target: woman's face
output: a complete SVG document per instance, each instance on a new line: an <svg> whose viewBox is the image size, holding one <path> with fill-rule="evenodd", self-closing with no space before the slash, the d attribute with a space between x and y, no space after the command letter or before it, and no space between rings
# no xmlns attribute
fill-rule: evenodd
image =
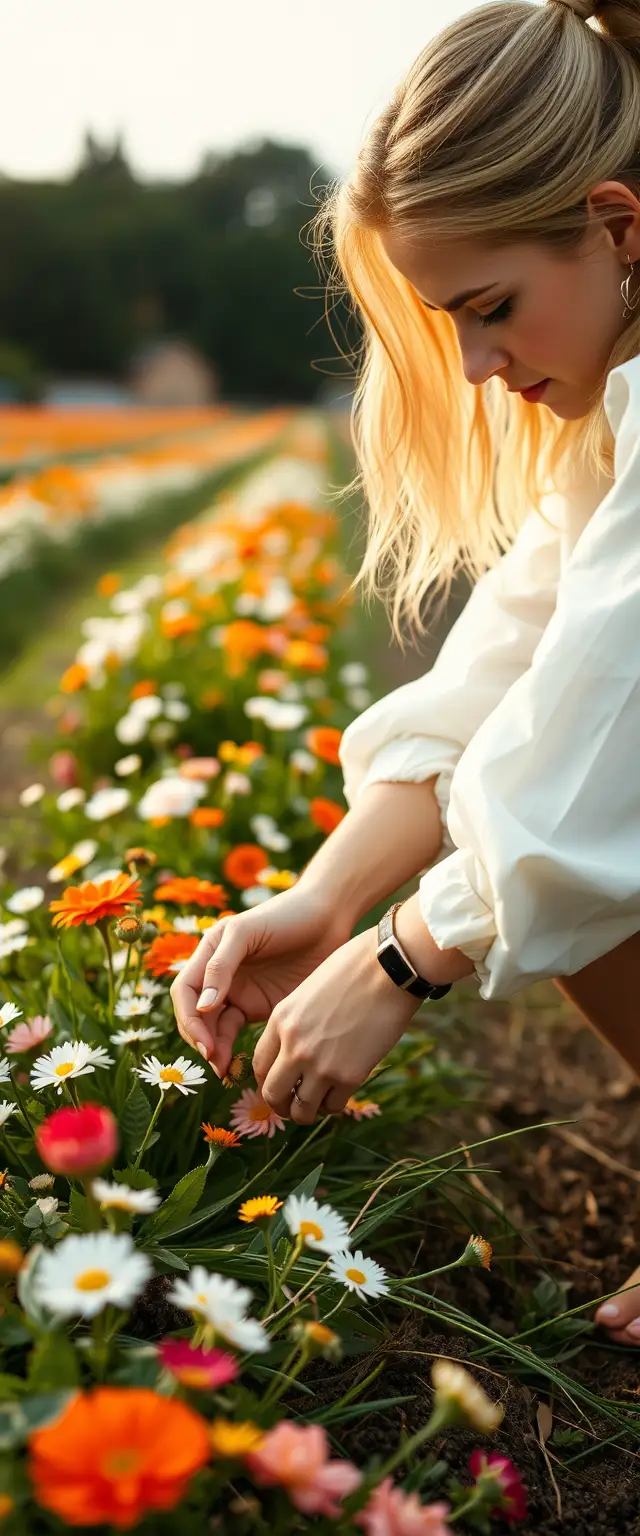
<svg viewBox="0 0 640 1536"><path fill-rule="evenodd" d="M479 386L495 374L509 390L520 391L548 379L541 399L560 419L577 419L587 415L602 379L611 350L626 325L620 284L629 271L627 251L635 262L640 235L634 228L640 212L640 205L616 244L606 224L589 224L583 245L569 254L531 243L493 246L465 241L430 246L385 232L382 238L389 260L413 285L420 299L431 307L449 310L456 328L465 376L471 384Z"/></svg>

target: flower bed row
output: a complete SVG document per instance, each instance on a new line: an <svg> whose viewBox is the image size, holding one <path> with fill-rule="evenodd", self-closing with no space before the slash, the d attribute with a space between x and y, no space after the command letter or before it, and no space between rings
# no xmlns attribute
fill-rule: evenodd
<svg viewBox="0 0 640 1536"><path fill-rule="evenodd" d="M0 887L1 1129L6 1167L0 1194L2 1398L0 1405L0 1511L11 1530L103 1525L124 1530L163 1511L163 1529L210 1531L212 1516L240 1531L365 1531L366 1536L444 1536L460 1524L489 1531L491 1510L512 1521L525 1512L523 1487L508 1461L479 1446L463 1486L450 1474L440 1449L447 1425L462 1421L491 1437L503 1410L463 1368L443 1358L434 1364L432 1412L414 1435L364 1466L341 1455L341 1429L376 1404L369 1391L380 1367L362 1373L327 1406L309 1384L309 1366L383 1350L392 1318L407 1310L428 1311L430 1274L397 1273L397 1241L447 1188L465 1216L467 1167L459 1154L406 1158L408 1128L458 1091L456 1068L434 1061L426 1033L407 1033L343 1113L302 1130L267 1107L250 1077L257 1026L245 1027L224 1081L178 1045L168 987L210 924L289 889L320 842L345 814L337 752L344 724L371 698L367 669L353 658L352 618L334 518L326 509L328 450L322 420L293 421L281 454L173 537L163 575L124 589L113 572L99 594L111 607L92 620L51 704L60 735L42 751L42 775L21 794L14 830L20 877ZM490 1244L471 1232L455 1263L489 1266Z"/></svg>

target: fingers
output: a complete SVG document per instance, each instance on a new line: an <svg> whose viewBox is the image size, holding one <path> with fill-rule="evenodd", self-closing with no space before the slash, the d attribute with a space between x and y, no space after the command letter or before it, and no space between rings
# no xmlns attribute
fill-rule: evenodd
<svg viewBox="0 0 640 1536"><path fill-rule="evenodd" d="M205 1059L210 1059L217 1037L217 1023L235 972L246 952L246 942L239 927L231 928L229 920L223 920L207 930L194 953L173 982L170 992L179 1032L186 1043L195 1047ZM206 1002L200 1001L204 994Z"/></svg>
<svg viewBox="0 0 640 1536"><path fill-rule="evenodd" d="M320 1111L322 1102L327 1092L328 1082L326 1078L307 1071L298 1085L295 1096L290 1096L289 1114L291 1119L300 1125L312 1123Z"/></svg>
<svg viewBox="0 0 640 1536"><path fill-rule="evenodd" d="M315 1119L322 1101L330 1086L330 1081L307 1066L304 1070L292 1057L286 1055L280 1050L264 1081L262 1095L266 1102L278 1114L284 1118L290 1118L300 1124L309 1124ZM297 1099L292 1096L297 1083Z"/></svg>
<svg viewBox="0 0 640 1536"><path fill-rule="evenodd" d="M202 982L215 939L215 927L206 931L193 954L175 978L170 988L170 996L173 1004L178 1030L185 1042L199 1049L203 1046L202 1054L207 1054L212 1042L213 1037L207 1025L197 1012L196 1005L202 989Z"/></svg>
<svg viewBox="0 0 640 1536"><path fill-rule="evenodd" d="M595 1314L595 1322L607 1328L615 1342L640 1344L640 1267L633 1272L622 1290L609 1300L601 1304Z"/></svg>
<svg viewBox="0 0 640 1536"><path fill-rule="evenodd" d="M280 1039L278 1025L276 1019L272 1015L255 1047L253 1058L253 1069L258 1088L262 1091L265 1080L278 1055L280 1048Z"/></svg>
<svg viewBox="0 0 640 1536"><path fill-rule="evenodd" d="M343 1085L331 1087L325 1097L321 1105L321 1112L329 1114L338 1114L344 1111L353 1090L351 1087Z"/></svg>
<svg viewBox="0 0 640 1536"><path fill-rule="evenodd" d="M246 927L223 919L214 930L214 941L211 945L212 953L206 964L203 977L201 992L196 1001L196 1011L208 1019L213 1012L220 1009L225 1000L235 972L247 953Z"/></svg>
<svg viewBox="0 0 640 1536"><path fill-rule="evenodd" d="M233 1053L233 1048L237 1035L246 1022L246 1016L239 1007L231 1004L223 1008L214 1026L215 1032L208 1059L209 1063L221 1078L225 1076L228 1071Z"/></svg>

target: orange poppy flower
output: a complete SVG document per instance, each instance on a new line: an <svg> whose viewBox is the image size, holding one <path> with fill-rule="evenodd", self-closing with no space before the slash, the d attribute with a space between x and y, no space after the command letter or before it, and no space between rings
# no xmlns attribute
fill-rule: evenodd
<svg viewBox="0 0 640 1536"><path fill-rule="evenodd" d="M53 926L67 929L84 924L92 925L106 918L118 918L124 915L129 907L140 903L142 899L140 881L133 876L122 873L114 878L97 884L89 880L77 886L67 887L61 898L50 903L49 910L54 913Z"/></svg>
<svg viewBox="0 0 640 1536"><path fill-rule="evenodd" d="M339 765L339 748L343 733L335 727L317 726L308 730L306 734L306 744L310 751L323 760L332 764Z"/></svg>
<svg viewBox="0 0 640 1536"><path fill-rule="evenodd" d="M240 844L229 852L223 863L223 872L226 879L241 889L248 888L256 884L258 875L261 870L268 867L269 861L264 850L256 845L248 844Z"/></svg>
<svg viewBox="0 0 640 1536"><path fill-rule="evenodd" d="M175 932L171 930L155 938L144 956L144 968L153 975L158 977L173 974L173 966L188 959L200 943L200 935Z"/></svg>
<svg viewBox="0 0 640 1536"><path fill-rule="evenodd" d="M224 813L221 809L214 807L197 807L190 814L188 819L193 826L201 828L216 828L223 824L224 819Z"/></svg>
<svg viewBox="0 0 640 1536"><path fill-rule="evenodd" d="M346 814L346 810L335 802L321 797L316 797L309 802L309 814L312 821L322 832L329 834L337 827Z"/></svg>
<svg viewBox="0 0 640 1536"><path fill-rule="evenodd" d="M87 669L79 663L72 663L63 674L59 683L59 688L62 693L73 693L78 691L84 687L88 680L89 675Z"/></svg>
<svg viewBox="0 0 640 1536"><path fill-rule="evenodd" d="M210 1453L208 1426L202 1417L181 1401L158 1394L149 1389L110 1386L77 1393L58 1418L29 1436L29 1472L38 1503L72 1526L105 1524L128 1530L150 1511L172 1510L179 1503L193 1475L207 1463Z"/></svg>
<svg viewBox="0 0 640 1536"><path fill-rule="evenodd" d="M155 891L155 899L183 904L194 904L201 907L224 907L227 901L227 894L222 885L194 877L175 877L157 887Z"/></svg>

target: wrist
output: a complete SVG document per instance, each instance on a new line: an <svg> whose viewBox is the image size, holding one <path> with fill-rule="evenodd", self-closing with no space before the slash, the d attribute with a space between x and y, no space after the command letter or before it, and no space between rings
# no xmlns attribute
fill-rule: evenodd
<svg viewBox="0 0 640 1536"><path fill-rule="evenodd" d="M404 902L396 914L396 932L409 960L418 974L437 985L451 984L474 972L473 962L457 948L440 949L431 935L420 910L419 893L415 894Z"/></svg>

